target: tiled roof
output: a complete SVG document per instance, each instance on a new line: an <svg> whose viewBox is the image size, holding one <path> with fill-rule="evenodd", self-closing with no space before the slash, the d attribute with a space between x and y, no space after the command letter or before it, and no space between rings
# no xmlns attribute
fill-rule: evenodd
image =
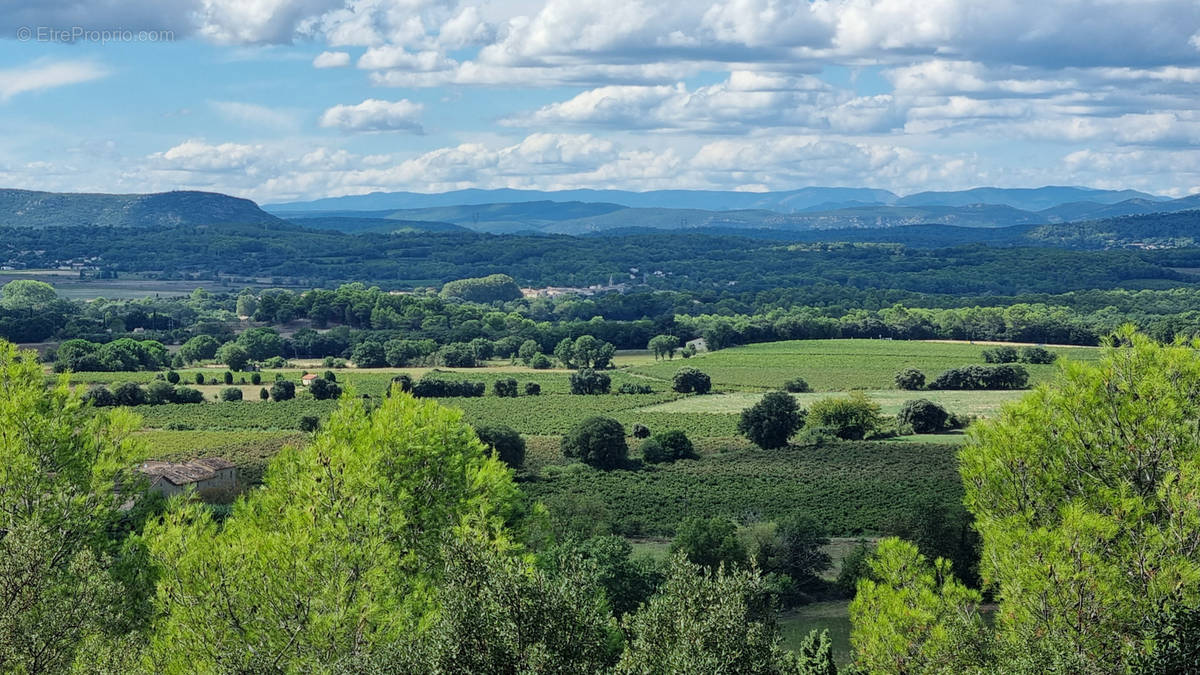
<svg viewBox="0 0 1200 675"><path fill-rule="evenodd" d="M233 468L234 464L222 458L203 458L184 463L175 463L159 461L146 461L138 469L153 480L160 477L177 486L181 486L206 480L214 477L218 471Z"/></svg>

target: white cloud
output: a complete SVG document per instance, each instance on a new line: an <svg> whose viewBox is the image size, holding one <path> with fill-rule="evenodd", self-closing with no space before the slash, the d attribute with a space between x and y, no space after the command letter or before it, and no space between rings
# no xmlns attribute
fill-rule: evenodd
<svg viewBox="0 0 1200 675"><path fill-rule="evenodd" d="M60 62L37 62L22 67L0 70L0 101L5 101L19 94L49 89L101 79L109 74L107 68L89 61L64 61Z"/></svg>
<svg viewBox="0 0 1200 675"><path fill-rule="evenodd" d="M211 101L210 106L226 119L238 123L272 128L295 129L298 125L298 121L294 114L278 110L265 106L251 103L231 101Z"/></svg>
<svg viewBox="0 0 1200 675"><path fill-rule="evenodd" d="M318 69L331 68L336 68L349 66L351 62L351 58L349 53L340 51L324 51L316 56L313 60L313 66Z"/></svg>
<svg viewBox="0 0 1200 675"><path fill-rule="evenodd" d="M336 105L326 110L320 118L320 126L354 132L406 131L420 134L423 130L419 119L424 105L404 99L392 102L376 99L367 99L356 105Z"/></svg>

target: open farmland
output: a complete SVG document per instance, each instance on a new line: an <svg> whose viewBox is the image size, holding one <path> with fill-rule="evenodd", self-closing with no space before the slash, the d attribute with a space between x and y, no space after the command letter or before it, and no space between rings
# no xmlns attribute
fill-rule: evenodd
<svg viewBox="0 0 1200 675"><path fill-rule="evenodd" d="M930 501L958 504L963 492L957 473L956 446L938 444L857 442L773 451L752 450L720 453L642 471L600 471L576 465L556 470L524 484L527 493L552 505L566 502L603 504L606 511L623 522L626 535L663 535L672 533L677 523L689 516L726 516L742 522L749 517L761 520L776 519L798 510L811 514L834 534L849 536L883 531L898 518Z"/></svg>
<svg viewBox="0 0 1200 675"><path fill-rule="evenodd" d="M922 370L930 381L945 369L983 363L982 352L989 346L972 344L889 340L848 340L841 339L775 342L736 347L698 355L685 361L679 359L631 368L631 373L668 381L681 366L695 367L709 374L716 390L766 391L781 388L785 381L801 376L815 391L877 390L894 388L893 378L899 370L910 367ZM1091 360L1098 357L1099 350L1085 347L1051 348L1065 359ZM1029 370L1031 383L1035 384L1054 376L1057 365L1024 365Z"/></svg>

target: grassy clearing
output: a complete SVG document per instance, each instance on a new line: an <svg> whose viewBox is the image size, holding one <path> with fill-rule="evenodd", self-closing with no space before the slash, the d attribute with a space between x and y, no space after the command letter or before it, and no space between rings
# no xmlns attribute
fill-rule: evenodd
<svg viewBox="0 0 1200 675"><path fill-rule="evenodd" d="M813 630L828 632L832 644L835 661L841 666L851 663L852 655L850 640L851 626L848 609L849 600L837 600L810 604L782 613L778 619L780 631L782 635L782 645L789 650L798 650L808 633Z"/></svg>
<svg viewBox="0 0 1200 675"><path fill-rule="evenodd" d="M768 343L738 347L698 355L685 362L678 360L656 363L632 368L631 372L667 381L684 365L698 368L709 374L717 390L762 391L781 388L785 381L802 376L816 391L877 390L892 388L895 373L904 368L913 367L922 370L929 379L950 368L983 362L982 353L986 346L970 344L883 340L811 340ZM1099 350L1093 348L1052 348L1062 357L1078 360L1098 359ZM1056 372L1056 365L1027 365L1033 384L1048 379Z"/></svg>

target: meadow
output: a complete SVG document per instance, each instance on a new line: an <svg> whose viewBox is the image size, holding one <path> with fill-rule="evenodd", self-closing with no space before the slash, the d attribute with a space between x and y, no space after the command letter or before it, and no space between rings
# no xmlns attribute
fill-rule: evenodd
<svg viewBox="0 0 1200 675"><path fill-rule="evenodd" d="M796 377L804 378L814 390L820 392L892 389L896 372L911 367L923 371L929 381L947 369L974 363L983 363L982 353L989 345L959 343L887 340L839 339L774 342L737 347L697 355L682 363L680 359L635 367L629 372L660 380L668 380L678 368L684 365L698 368L711 376L715 391L767 391L781 388L784 383ZM1098 357L1099 349L1084 347L1055 347L1050 350L1071 360L1092 360ZM1058 367L1052 365L1026 365L1032 384L1050 379Z"/></svg>

